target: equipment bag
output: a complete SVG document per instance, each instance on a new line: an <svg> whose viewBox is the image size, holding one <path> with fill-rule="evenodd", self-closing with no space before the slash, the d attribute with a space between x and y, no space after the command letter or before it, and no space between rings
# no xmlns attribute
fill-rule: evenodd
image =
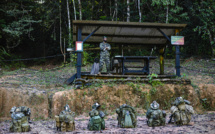
<svg viewBox="0 0 215 134"><path fill-rule="evenodd" d="M93 126L93 130L97 130L100 131L101 129L101 127L102 121L100 116L96 116L92 117L92 121L91 119Z"/></svg>

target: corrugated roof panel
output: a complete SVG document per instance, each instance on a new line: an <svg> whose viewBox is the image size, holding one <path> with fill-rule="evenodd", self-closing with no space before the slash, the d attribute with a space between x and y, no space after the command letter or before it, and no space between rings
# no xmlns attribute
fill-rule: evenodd
<svg viewBox="0 0 215 134"><path fill-rule="evenodd" d="M102 38L103 36L107 36L108 40L108 42L112 43L125 44L144 44L142 45L149 44L153 45L160 44L164 45L167 41L167 39L159 32L157 28L159 28L168 36L174 35L175 31L175 29L180 29L184 28L187 24L175 24L155 23L149 23L129 22L123 22L103 21L90 21L86 20L86 21L81 20L83 21L77 20L79 21L73 21L73 40L76 41L77 27L82 27L82 40L95 30L98 26L102 26L85 42L89 42L98 43L102 42Z"/></svg>

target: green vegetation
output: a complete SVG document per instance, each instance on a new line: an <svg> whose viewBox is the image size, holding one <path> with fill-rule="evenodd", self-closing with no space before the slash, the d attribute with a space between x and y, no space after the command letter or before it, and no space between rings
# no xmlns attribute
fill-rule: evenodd
<svg viewBox="0 0 215 134"><path fill-rule="evenodd" d="M149 80L149 84L150 82L152 85L152 81L153 79L158 77L158 75L153 73L151 74L150 74L147 76Z"/></svg>
<svg viewBox="0 0 215 134"><path fill-rule="evenodd" d="M187 24L187 27L180 34L186 37L185 46L187 47L181 47L182 56L183 58L192 56L207 57L214 57L215 47L214 49L215 17L215 3L213 0L203 1L181 0L182 1L170 0L140 0L140 4L136 1L130 1L129 6L130 13L127 9L127 1L121 0L112 0L108 1L90 0L81 1L81 3L77 0L72 1L68 0L63 1L55 0L50 1L46 0L41 1L35 0L1 0L0 13L0 60L1 66L7 69L16 69L29 64L45 64L48 60L42 58L20 61L3 61L6 60L25 59L39 57L44 57L52 55L61 54L61 46L64 50L64 43L66 48L75 46L72 37L73 26L71 28L72 20L98 20L115 21L146 22ZM86 65L93 62L94 58L99 57L98 51L91 50L89 51L84 51L83 54L82 64ZM144 48L141 48L137 51L124 50L124 55L134 55L138 56L143 55L150 55L150 52ZM175 47L171 46L166 49L165 57L174 59ZM76 57L74 54L70 54L70 58L67 54L65 63L72 61L72 64L75 65ZM84 44L84 48L88 49L98 47L99 44ZM63 61L63 57L53 57L55 61ZM113 50L110 55L117 55L118 51ZM127 12L131 14L129 19L127 16ZM152 53L154 54L158 54L157 50ZM117 45L111 44L113 48Z"/></svg>

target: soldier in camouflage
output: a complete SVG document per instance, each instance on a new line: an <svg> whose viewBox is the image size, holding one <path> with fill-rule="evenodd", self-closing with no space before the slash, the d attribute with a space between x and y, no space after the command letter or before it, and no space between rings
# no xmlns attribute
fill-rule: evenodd
<svg viewBox="0 0 215 134"><path fill-rule="evenodd" d="M30 124L29 126L31 112L30 108L29 108L25 106L21 106L19 107L12 107L10 111L12 120L10 127L10 131L13 132L26 132L30 131Z"/></svg>
<svg viewBox="0 0 215 134"><path fill-rule="evenodd" d="M136 110L132 107L126 104L124 104L120 106L121 107L116 109L116 113L118 114L117 121L118 119L118 127L125 128L135 128L137 124L137 121Z"/></svg>
<svg viewBox="0 0 215 134"><path fill-rule="evenodd" d="M92 109L93 110L89 112L90 118L87 128L92 131L94 130L99 131L104 130L105 128L105 123L104 119L105 115L102 111L99 111L100 105L98 103L94 103L96 104L93 104Z"/></svg>
<svg viewBox="0 0 215 134"><path fill-rule="evenodd" d="M59 116L55 116L57 130L59 131L66 132L70 132L75 130L75 124L74 119L75 113L71 111L71 110L68 104L67 103L64 107L64 110L60 112L62 113L59 114Z"/></svg>
<svg viewBox="0 0 215 134"><path fill-rule="evenodd" d="M153 101L150 105L150 107L147 111L146 116L148 120L147 121L147 125L150 127L161 126L165 125L165 119L166 115L165 111L160 110L159 108L159 104L155 101Z"/></svg>
<svg viewBox="0 0 215 134"><path fill-rule="evenodd" d="M111 49L110 43L109 45L107 42L107 37L104 36L103 41L104 42L100 43L100 51L101 49L100 56L99 70L100 74L99 72L100 75L104 64L105 63L106 65L107 73L110 73L110 56L109 52Z"/></svg>
<svg viewBox="0 0 215 134"><path fill-rule="evenodd" d="M172 117L174 119L174 123L179 126L182 125L184 125L189 124L189 123L191 119L191 115L194 114L194 111L192 106L191 106L189 101L184 99L181 97L177 97L175 101L173 102L173 106L171 108L171 114L169 123L173 122L172 121Z"/></svg>

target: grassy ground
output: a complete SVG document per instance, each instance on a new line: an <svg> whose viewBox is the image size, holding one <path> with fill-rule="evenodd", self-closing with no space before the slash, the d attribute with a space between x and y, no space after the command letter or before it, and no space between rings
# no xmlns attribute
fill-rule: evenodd
<svg viewBox="0 0 215 134"><path fill-rule="evenodd" d="M42 89L43 90L48 90L51 88L55 88L55 90L66 90L70 88L66 84L65 86L64 81L69 78L75 73L76 73L76 68L74 67L69 64L65 66L53 66L49 65L43 66L35 66L27 68L21 68L13 71L3 70L3 74L1 75L0 76L0 82L2 86L7 87L9 83L10 84L15 85L21 85L29 87L37 87L38 90ZM205 83L206 84L215 84L215 61L211 60L207 60L190 58L181 61L181 76L186 78L191 79L192 83L195 84ZM170 60L165 60L165 74L175 75L175 60L173 59L168 59ZM155 74L159 74L159 64L158 60L156 60L151 62L150 66L151 66L150 72ZM90 71L91 69L91 65L86 65L88 66L82 67L82 71Z"/></svg>

